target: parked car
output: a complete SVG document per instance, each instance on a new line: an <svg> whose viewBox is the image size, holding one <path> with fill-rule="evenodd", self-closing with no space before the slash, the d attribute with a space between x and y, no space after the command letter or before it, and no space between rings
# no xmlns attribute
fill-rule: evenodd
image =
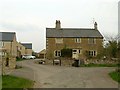
<svg viewBox="0 0 120 90"><path fill-rule="evenodd" d="M30 55L24 55L23 54L22 59L35 59L37 57Z"/></svg>

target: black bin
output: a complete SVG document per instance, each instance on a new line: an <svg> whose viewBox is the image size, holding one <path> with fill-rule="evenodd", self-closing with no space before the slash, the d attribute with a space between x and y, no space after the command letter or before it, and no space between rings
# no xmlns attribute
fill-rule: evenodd
<svg viewBox="0 0 120 90"><path fill-rule="evenodd" d="M80 60L76 60L78 59L74 60L74 65L75 67L79 67L80 65Z"/></svg>

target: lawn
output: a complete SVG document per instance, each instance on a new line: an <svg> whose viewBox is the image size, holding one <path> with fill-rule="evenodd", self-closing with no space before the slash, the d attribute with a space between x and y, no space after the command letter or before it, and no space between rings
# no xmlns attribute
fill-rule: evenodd
<svg viewBox="0 0 120 90"><path fill-rule="evenodd" d="M33 81L26 79L13 76L5 75L6 76L2 76L2 88L32 88L34 83L33 82Z"/></svg>
<svg viewBox="0 0 120 90"><path fill-rule="evenodd" d="M111 78L119 83L120 83L120 72L115 71L110 73L109 74Z"/></svg>

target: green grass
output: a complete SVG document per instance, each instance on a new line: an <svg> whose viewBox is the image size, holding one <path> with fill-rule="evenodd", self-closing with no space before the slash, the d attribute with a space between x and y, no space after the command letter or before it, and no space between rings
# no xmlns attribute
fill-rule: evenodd
<svg viewBox="0 0 120 90"><path fill-rule="evenodd" d="M16 61L22 61L24 59L20 58L16 58Z"/></svg>
<svg viewBox="0 0 120 90"><path fill-rule="evenodd" d="M2 89L2 76L0 74L0 90Z"/></svg>
<svg viewBox="0 0 120 90"><path fill-rule="evenodd" d="M115 71L110 73L109 74L111 78L119 83L120 83L120 72Z"/></svg>
<svg viewBox="0 0 120 90"><path fill-rule="evenodd" d="M80 67L116 67L120 66L120 64L82 64L84 65L80 65Z"/></svg>
<svg viewBox="0 0 120 90"><path fill-rule="evenodd" d="M26 79L13 76L5 75L6 76L2 76L2 88L29 88L33 87L33 83L34 85L33 81Z"/></svg>

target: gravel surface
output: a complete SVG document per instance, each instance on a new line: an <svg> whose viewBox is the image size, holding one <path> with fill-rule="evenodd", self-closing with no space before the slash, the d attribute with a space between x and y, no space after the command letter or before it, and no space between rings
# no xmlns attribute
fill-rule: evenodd
<svg viewBox="0 0 120 90"><path fill-rule="evenodd" d="M110 72L115 70L115 67L70 67L60 66L44 65L33 63L36 61L34 60L27 60L23 61L17 62L18 65L23 67L24 68L17 69L12 72L11 75L13 75L26 78L35 81L34 89L35 88L116 88L118 87L118 83L117 82L112 80L108 74Z"/></svg>

